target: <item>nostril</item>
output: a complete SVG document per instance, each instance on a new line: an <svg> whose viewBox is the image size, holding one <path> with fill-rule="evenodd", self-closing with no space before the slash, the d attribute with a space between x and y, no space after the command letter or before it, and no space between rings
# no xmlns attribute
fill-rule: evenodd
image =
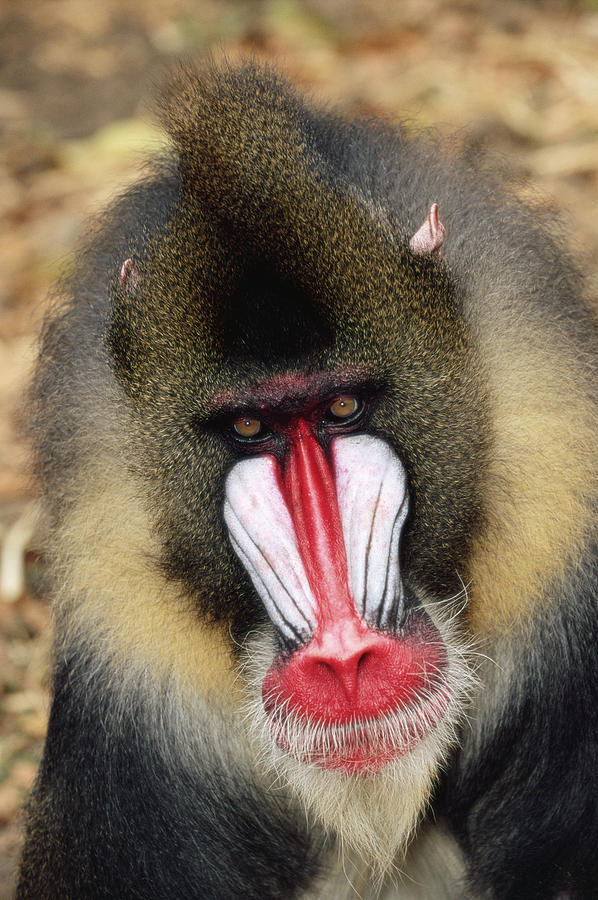
<svg viewBox="0 0 598 900"><path fill-rule="evenodd" d="M357 672L358 678L362 674L367 662L371 656L371 652L369 650L365 650L360 656L357 662Z"/></svg>
<svg viewBox="0 0 598 900"><path fill-rule="evenodd" d="M321 659L314 659L311 663L311 665L306 666L306 674L315 679L324 683L334 681L337 677L335 666L332 661Z"/></svg>

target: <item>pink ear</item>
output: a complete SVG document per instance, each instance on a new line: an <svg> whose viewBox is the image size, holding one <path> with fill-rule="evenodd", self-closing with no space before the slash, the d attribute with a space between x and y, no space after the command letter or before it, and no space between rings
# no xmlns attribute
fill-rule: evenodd
<svg viewBox="0 0 598 900"><path fill-rule="evenodd" d="M442 259L442 252L441 248L445 238L446 231L439 218L438 203L433 203L429 210L427 218L410 240L409 245L412 252L416 255L431 255L440 262Z"/></svg>
<svg viewBox="0 0 598 900"><path fill-rule="evenodd" d="M129 258L122 265L119 276L119 288L126 288L129 290L134 291L138 286L140 278L140 273L138 268L133 259Z"/></svg>

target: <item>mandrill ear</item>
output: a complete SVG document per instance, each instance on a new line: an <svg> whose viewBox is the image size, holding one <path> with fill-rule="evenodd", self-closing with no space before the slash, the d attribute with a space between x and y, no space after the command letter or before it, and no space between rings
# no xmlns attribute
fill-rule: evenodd
<svg viewBox="0 0 598 900"><path fill-rule="evenodd" d="M426 220L410 239L409 246L412 252L416 255L430 255L440 262L443 258L441 249L445 239L446 231L439 218L439 209L437 203L433 203L430 208Z"/></svg>
<svg viewBox="0 0 598 900"><path fill-rule="evenodd" d="M124 289L130 292L134 292L138 287L140 279L140 272L136 263L132 258L128 258L122 265L120 270L118 284L119 289L123 290Z"/></svg>

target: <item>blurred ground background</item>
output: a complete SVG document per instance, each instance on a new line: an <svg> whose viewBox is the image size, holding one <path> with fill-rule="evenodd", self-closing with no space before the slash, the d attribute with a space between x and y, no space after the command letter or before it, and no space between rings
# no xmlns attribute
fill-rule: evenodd
<svg viewBox="0 0 598 900"><path fill-rule="evenodd" d="M36 493L27 476L27 451L15 425L48 288L66 264L87 218L132 179L143 156L159 146L161 137L144 110L153 85L182 56L202 58L209 52L234 58L249 53L278 62L300 86L351 111L406 117L448 133L458 129L472 149L487 147L505 162L519 191L541 191L566 213L571 242L590 273L592 294L598 295L598 0L539 2L418 0L165 0L0 0L0 463L0 900L11 897L20 837L19 810L34 777L44 735L48 701L46 688L49 612L32 528Z"/></svg>

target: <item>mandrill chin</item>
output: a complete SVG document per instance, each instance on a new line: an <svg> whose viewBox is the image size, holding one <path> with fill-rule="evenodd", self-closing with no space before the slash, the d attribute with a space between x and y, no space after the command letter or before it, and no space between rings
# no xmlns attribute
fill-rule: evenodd
<svg viewBox="0 0 598 900"><path fill-rule="evenodd" d="M43 760L29 807L17 900L350 900L583 900L598 896L598 653L596 503L598 492L598 340L580 274L540 209L522 204L494 174L429 137L369 120L349 121L311 106L274 72L250 64L181 72L160 98L160 116L172 140L172 152L112 206L78 255L60 308L47 319L30 399L32 440L45 509L56 621L52 710Z"/></svg>

